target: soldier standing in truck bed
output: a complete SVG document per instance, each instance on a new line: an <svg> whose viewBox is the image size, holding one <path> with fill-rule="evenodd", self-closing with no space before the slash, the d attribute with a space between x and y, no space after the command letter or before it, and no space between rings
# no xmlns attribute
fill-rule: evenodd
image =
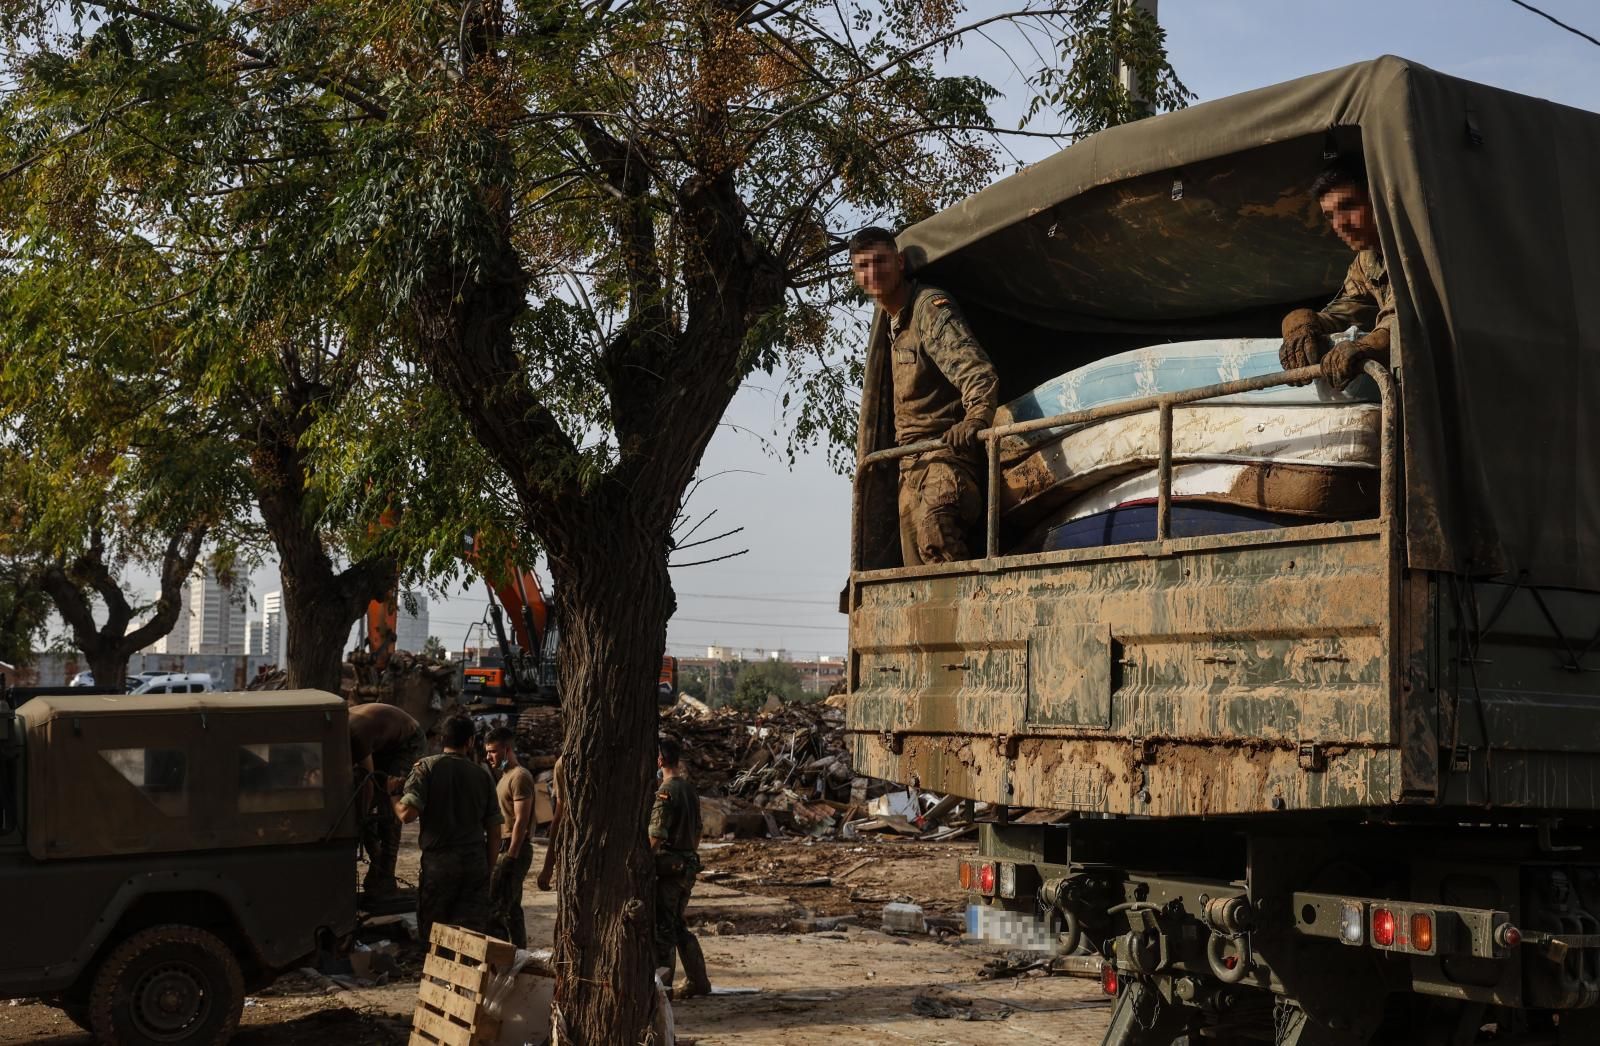
<svg viewBox="0 0 1600 1046"><path fill-rule="evenodd" d="M675 951L683 962L686 981L673 989L674 999L710 994L711 988L698 938L687 928L686 909L700 866L698 854L702 825L698 796L682 765L681 750L675 741L663 737L658 743L658 765L662 775L650 816L649 841L654 857L656 876L656 906L655 927L656 965L667 969L667 982L670 987Z"/></svg>
<svg viewBox="0 0 1600 1046"><path fill-rule="evenodd" d="M896 444L901 446L937 439L946 446L900 460L899 512L903 561L906 566L970 559L969 540L980 513L979 478L984 457L978 433L991 425L997 405L998 382L994 367L970 330L955 302L942 290L907 278L903 256L889 231L874 227L860 230L848 244L851 269L857 283L885 313L890 327Z"/></svg>
<svg viewBox="0 0 1600 1046"><path fill-rule="evenodd" d="M1283 321L1280 363L1287 371L1320 363L1324 380L1339 390L1360 374L1368 359L1388 366L1396 316L1393 289L1381 250L1364 161L1359 155L1347 154L1336 158L1312 183L1311 192L1334 232L1356 253L1339 294L1321 311L1304 308L1289 313ZM1328 336L1354 326L1368 332L1355 341L1329 346Z"/></svg>

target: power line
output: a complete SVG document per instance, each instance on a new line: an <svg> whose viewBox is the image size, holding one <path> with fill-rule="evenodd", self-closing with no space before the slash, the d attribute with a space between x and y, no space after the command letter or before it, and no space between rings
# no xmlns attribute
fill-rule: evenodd
<svg viewBox="0 0 1600 1046"><path fill-rule="evenodd" d="M719 619L709 619L674 616L668 622L679 622L733 626L759 627L775 629L782 631L796 629L834 631L844 631L848 626L844 623L833 625L817 625L795 624L783 622L755 621L743 621Z"/></svg>
<svg viewBox="0 0 1600 1046"><path fill-rule="evenodd" d="M1571 25L1566 23L1524 0L1510 0L1514 4L1547 20L1563 29L1580 37L1595 45L1600 46L1600 40L1593 36Z"/></svg>
<svg viewBox="0 0 1600 1046"><path fill-rule="evenodd" d="M767 603L837 607L837 600L810 600L761 596L681 592L676 595L686 598L699 598L738 601L746 601Z"/></svg>

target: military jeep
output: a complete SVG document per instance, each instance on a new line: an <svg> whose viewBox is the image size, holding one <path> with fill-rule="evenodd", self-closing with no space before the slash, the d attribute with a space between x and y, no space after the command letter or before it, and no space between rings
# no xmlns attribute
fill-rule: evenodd
<svg viewBox="0 0 1600 1046"><path fill-rule="evenodd" d="M58 695L34 697L13 712L0 703L0 895L6 898L5 947L0 949L0 997L43 997L102 1042L119 1046L224 1043L233 1035L245 997L323 948L335 948L356 926L355 834L346 706L338 697L318 691L181 695Z"/></svg>

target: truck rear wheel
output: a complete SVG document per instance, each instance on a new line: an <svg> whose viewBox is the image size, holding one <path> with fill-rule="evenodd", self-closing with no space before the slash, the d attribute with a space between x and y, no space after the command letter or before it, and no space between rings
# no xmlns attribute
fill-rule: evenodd
<svg viewBox="0 0 1600 1046"><path fill-rule="evenodd" d="M239 963L225 943L212 933L186 925L162 925L140 931L115 947L95 975L88 1014L98 1042L112 1046L220 1046L230 1039L237 1025L243 1006L243 980Z"/></svg>

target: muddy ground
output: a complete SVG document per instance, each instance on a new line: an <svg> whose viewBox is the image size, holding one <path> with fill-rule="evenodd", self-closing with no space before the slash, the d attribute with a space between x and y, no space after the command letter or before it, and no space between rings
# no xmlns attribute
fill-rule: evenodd
<svg viewBox="0 0 1600 1046"><path fill-rule="evenodd" d="M675 1011L680 1040L708 1046L833 1046L840 1043L915 1043L950 1046L1021 1042L1046 1046L1096 1046L1109 1018L1109 1003L1095 981L1037 974L982 980L978 972L998 953L961 942L957 931L965 899L955 882L955 859L972 846L871 838L854 841L767 840L709 844L704 848L705 880L697 889L689 912L701 935L713 982L720 987L755 991L680 1002ZM289 975L268 994L248 1000L236 1042L240 1046L399 1046L407 1041L420 957L406 956L394 984L335 991L304 977ZM38 1003L0 1004L0 1043L48 1046L89 1046L91 1040L55 1010ZM883 904L905 897L923 906L931 918L932 933L898 938L880 932ZM524 900L530 944L548 943L553 933L554 897L537 892L530 877ZM409 829L399 873L415 879L414 835Z"/></svg>

